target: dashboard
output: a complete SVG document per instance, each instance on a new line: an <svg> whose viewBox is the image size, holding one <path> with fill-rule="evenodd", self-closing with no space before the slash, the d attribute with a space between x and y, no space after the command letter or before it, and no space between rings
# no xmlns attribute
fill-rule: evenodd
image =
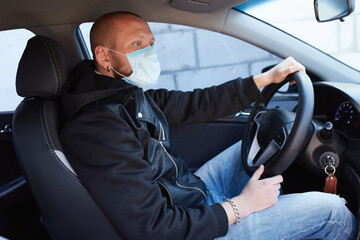
<svg viewBox="0 0 360 240"><path fill-rule="evenodd" d="M298 157L296 161L314 174L324 179L326 175L324 172L329 159L334 162L339 162L336 173L340 180L338 186L339 194L349 200L352 210L355 214L359 214L360 184L360 180L359 176L360 168L360 163L359 159L360 151L360 84L325 82L313 82L315 100L314 104L313 123L314 130L307 146L302 154ZM324 138L324 126L325 122L331 122L335 131L331 135L329 139ZM322 183L320 188L323 187Z"/></svg>
<svg viewBox="0 0 360 240"><path fill-rule="evenodd" d="M356 84L323 82L321 83L315 83L314 86L315 99L314 118L324 122L332 122L334 129L350 138L360 139L360 86Z"/></svg>

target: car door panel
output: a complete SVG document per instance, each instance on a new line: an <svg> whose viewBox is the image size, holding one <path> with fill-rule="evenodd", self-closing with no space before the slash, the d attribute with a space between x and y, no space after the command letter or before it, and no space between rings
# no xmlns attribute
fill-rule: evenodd
<svg viewBox="0 0 360 240"><path fill-rule="evenodd" d="M28 224L40 224L40 219L39 214L32 197L27 187L26 181L22 173L21 169L17 160L12 137L12 124L13 112L0 112L0 227L0 235L12 239L25 239L30 236L34 236L34 233L24 227ZM39 227L35 229L38 231Z"/></svg>
<svg viewBox="0 0 360 240"><path fill-rule="evenodd" d="M4 213L8 214L10 209L14 208L22 204L27 201L32 200L26 185L26 181L22 173L21 169L17 160L12 137L12 122L13 112L1 112L0 115L0 180L0 211Z"/></svg>
<svg viewBox="0 0 360 240"><path fill-rule="evenodd" d="M6 195L10 193L10 190L16 190L12 187L18 186L19 180L18 180L22 175L22 173L17 160L13 143L12 136L12 120L13 112L4 112L0 114L0 155L1 153L0 160L0 208L2 200ZM21 180L24 181L24 179Z"/></svg>
<svg viewBox="0 0 360 240"><path fill-rule="evenodd" d="M170 134L171 142L171 153L182 157L187 163L192 170L195 170L204 164L204 163L212 158L241 139L244 133L247 116L235 117L230 118L226 118L215 121L182 126L171 130Z"/></svg>

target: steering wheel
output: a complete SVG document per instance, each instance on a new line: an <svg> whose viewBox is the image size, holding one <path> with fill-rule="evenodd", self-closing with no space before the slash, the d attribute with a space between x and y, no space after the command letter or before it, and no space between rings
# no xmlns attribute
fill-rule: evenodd
<svg viewBox="0 0 360 240"><path fill-rule="evenodd" d="M265 166L263 177L268 177L281 174L285 171L303 150L310 138L313 128L311 122L313 114L314 104L314 92L312 82L306 73L299 71L288 76L282 83L269 85L262 90L260 99L255 103L246 126L241 152L242 161L246 172L251 176L256 169L262 164ZM296 114L292 112L282 109L266 109L267 105L278 89L291 79L294 79L297 85L299 96Z"/></svg>

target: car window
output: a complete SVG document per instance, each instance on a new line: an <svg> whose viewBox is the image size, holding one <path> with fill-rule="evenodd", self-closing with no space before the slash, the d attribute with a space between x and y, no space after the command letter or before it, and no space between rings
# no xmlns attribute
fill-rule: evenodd
<svg viewBox="0 0 360 240"><path fill-rule="evenodd" d="M151 29L156 39L154 49L158 56L161 66L162 71L156 88L165 88L171 90L176 90L189 91L198 88L202 88L220 84L229 80L239 77L245 77L261 73L262 69L268 66L279 63L281 59L274 55L264 50L240 40L226 35L206 30L174 24L156 23L149 23ZM88 50L90 53L89 34L92 23L85 23L79 26Z"/></svg>
<svg viewBox="0 0 360 240"><path fill-rule="evenodd" d="M0 111L13 111L18 105L22 99L22 98L17 95L16 91L15 82L18 64L27 43L30 38L34 36L33 33L25 29L15 29L17 30L0 31L0 71L4 73L0 79L1 84L0 89Z"/></svg>

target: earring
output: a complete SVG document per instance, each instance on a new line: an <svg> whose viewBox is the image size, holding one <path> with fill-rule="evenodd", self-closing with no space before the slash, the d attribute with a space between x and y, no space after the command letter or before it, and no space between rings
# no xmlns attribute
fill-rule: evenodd
<svg viewBox="0 0 360 240"><path fill-rule="evenodd" d="M110 72L109 66L107 66L107 71Z"/></svg>

